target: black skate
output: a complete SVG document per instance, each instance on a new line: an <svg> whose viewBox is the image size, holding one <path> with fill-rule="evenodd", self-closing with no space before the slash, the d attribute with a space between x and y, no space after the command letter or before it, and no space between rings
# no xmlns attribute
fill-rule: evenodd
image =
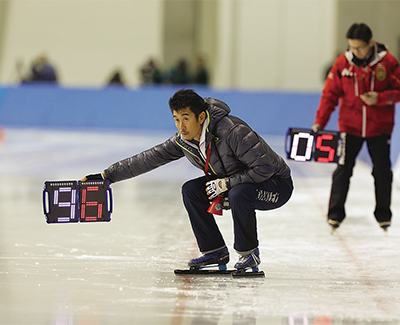
<svg viewBox="0 0 400 325"><path fill-rule="evenodd" d="M379 222L380 227L385 231L383 232L387 232L388 231L388 227L391 225L391 221L388 221L384 222Z"/></svg>
<svg viewBox="0 0 400 325"><path fill-rule="evenodd" d="M328 223L331 227L331 232L332 234L336 231L339 226L340 226L341 222L335 220L329 219L328 218Z"/></svg>

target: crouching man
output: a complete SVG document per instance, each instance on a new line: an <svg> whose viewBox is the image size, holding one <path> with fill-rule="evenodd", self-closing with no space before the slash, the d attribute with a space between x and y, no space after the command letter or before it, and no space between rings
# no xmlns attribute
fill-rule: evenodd
<svg viewBox="0 0 400 325"><path fill-rule="evenodd" d="M176 92L168 101L178 132L163 143L111 165L102 173L102 177L113 183L137 176L185 156L193 165L204 171L204 176L188 181L182 186L182 196L199 249L202 255L189 261L189 266L199 268L211 265L217 265L222 269L226 269L226 265L229 261L229 251L213 215L207 211L212 201L219 196L228 197L233 219L234 229L234 248L239 255L235 268L240 271L251 269L258 272L258 265L261 263L255 210L272 210L280 207L288 201L293 191L293 186L290 169L282 157L275 153L263 139L242 120L230 114L230 107L219 99L203 98L192 90L184 89Z"/></svg>

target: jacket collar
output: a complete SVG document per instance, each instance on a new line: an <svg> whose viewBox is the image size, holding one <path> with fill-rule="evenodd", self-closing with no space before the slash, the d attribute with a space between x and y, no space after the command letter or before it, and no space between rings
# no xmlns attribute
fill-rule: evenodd
<svg viewBox="0 0 400 325"><path fill-rule="evenodd" d="M206 119L203 124L202 131L200 138L200 140L198 146L194 143L185 139L184 138L180 132L179 133L179 137L181 141L189 145L190 146L199 150L204 160L206 157L206 151L208 146L210 142L213 138L214 136L210 133L209 129L210 121L210 115L207 109L206 113L207 115Z"/></svg>
<svg viewBox="0 0 400 325"><path fill-rule="evenodd" d="M206 150L208 143L207 138L207 134L209 131L210 116L208 110L206 112L207 116L206 119L203 124L202 132L200 137L199 146L200 152L204 157L205 159L206 155Z"/></svg>
<svg viewBox="0 0 400 325"><path fill-rule="evenodd" d="M374 45L371 50L372 51L369 56L366 60L360 60L355 57L351 50L348 49L345 53L346 58L349 63L351 65L360 67L370 65L368 66L372 66L376 64L383 59L384 56L388 53L385 45L375 42Z"/></svg>

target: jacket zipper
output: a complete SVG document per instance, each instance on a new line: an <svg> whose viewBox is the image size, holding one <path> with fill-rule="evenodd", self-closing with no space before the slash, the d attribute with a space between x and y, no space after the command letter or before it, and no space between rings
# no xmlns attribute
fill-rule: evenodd
<svg viewBox="0 0 400 325"><path fill-rule="evenodd" d="M362 137L365 138L366 136L366 122L367 118L366 117L367 113L366 111L366 107L367 106L363 105L362 110Z"/></svg>
<svg viewBox="0 0 400 325"><path fill-rule="evenodd" d="M190 154L195 157L200 161L203 166L205 166L205 164L201 158L189 150L187 149L183 146L176 140L175 139L176 144L182 148L182 149L186 151Z"/></svg>
<svg viewBox="0 0 400 325"><path fill-rule="evenodd" d="M364 138L366 137L367 119L367 109L366 105L363 105L363 114L362 137ZM374 90L375 76L375 71L372 71L371 82L370 87L370 91L372 91Z"/></svg>
<svg viewBox="0 0 400 325"><path fill-rule="evenodd" d="M358 97L359 95L358 88L357 73L354 73L354 80L355 92L355 96Z"/></svg>
<svg viewBox="0 0 400 325"><path fill-rule="evenodd" d="M183 150L187 151L190 154L195 157L200 161L204 168L205 165L204 161L198 156L180 144L179 143L176 139L175 141L179 147L180 146ZM209 166L212 172L216 175L217 175L217 174L214 170L211 165L211 163L209 163Z"/></svg>
<svg viewBox="0 0 400 325"><path fill-rule="evenodd" d="M363 104L362 109L362 126L361 135L364 139L366 136L366 128L367 112L366 105ZM355 95L357 97L359 97L359 91L358 86L357 73L354 73L354 77Z"/></svg>
<svg viewBox="0 0 400 325"><path fill-rule="evenodd" d="M375 76L375 71L372 71L371 84L370 91L374 91Z"/></svg>

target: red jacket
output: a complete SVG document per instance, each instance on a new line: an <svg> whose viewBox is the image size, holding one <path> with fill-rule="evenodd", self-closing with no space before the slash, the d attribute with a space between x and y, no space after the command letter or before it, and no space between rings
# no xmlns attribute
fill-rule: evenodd
<svg viewBox="0 0 400 325"><path fill-rule="evenodd" d="M337 58L326 80L315 121L324 129L332 113L340 100L339 115L339 130L360 137L370 137L382 135L391 135L394 123L394 104L400 100L400 68L398 63L394 56L390 54L385 46L381 44L375 43L372 59L365 67L356 65L353 61L356 61L351 51L346 52ZM371 91L378 92L378 102L373 106L366 105L359 97L359 95Z"/></svg>

